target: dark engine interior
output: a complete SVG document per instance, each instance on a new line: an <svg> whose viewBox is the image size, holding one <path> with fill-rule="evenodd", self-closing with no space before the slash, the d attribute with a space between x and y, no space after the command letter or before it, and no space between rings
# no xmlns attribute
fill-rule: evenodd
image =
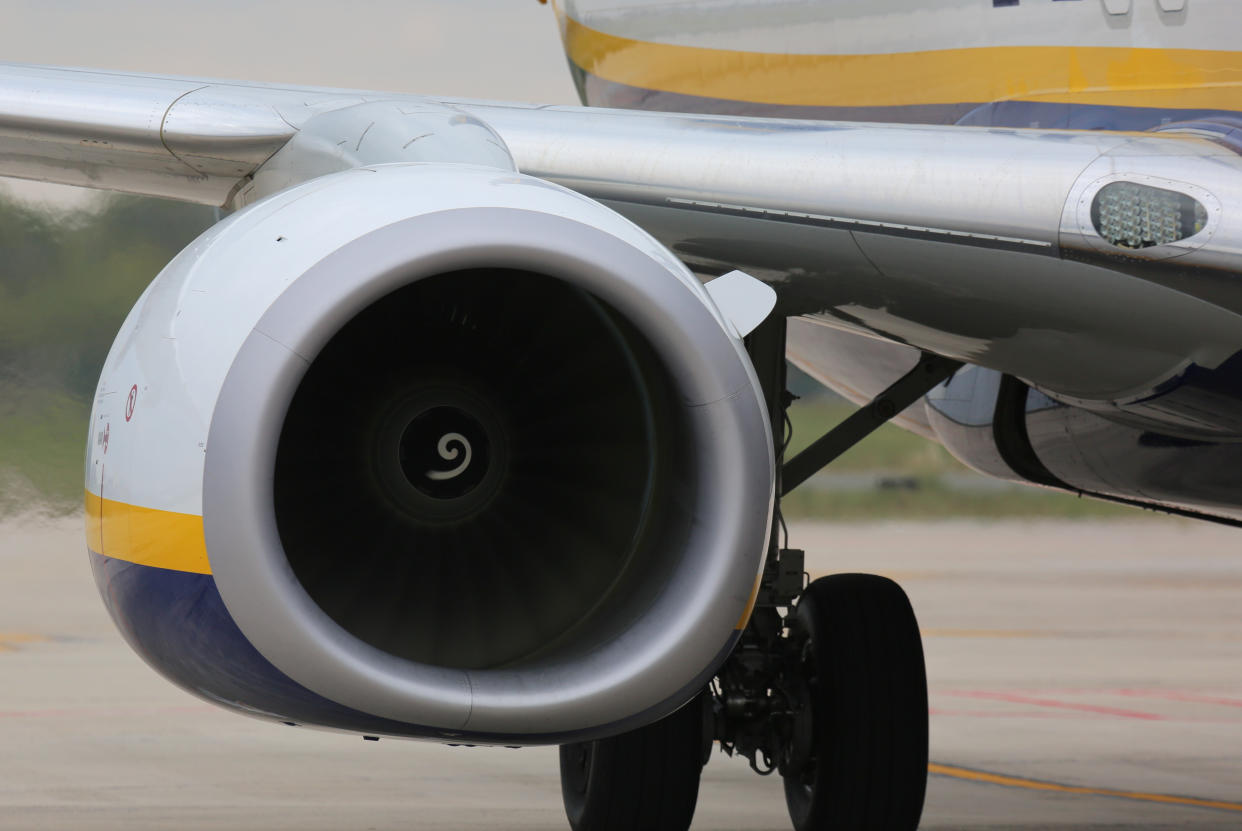
<svg viewBox="0 0 1242 831"><path fill-rule="evenodd" d="M691 445L676 415L674 388L650 342L604 302L560 280L520 270L477 270L439 275L404 286L357 314L315 357L290 405L277 452L274 488L277 525L288 562L307 593L337 623L358 638L397 657L438 666L476 669L528 664L551 652L588 651L642 613L672 564L666 555L690 532Z"/></svg>

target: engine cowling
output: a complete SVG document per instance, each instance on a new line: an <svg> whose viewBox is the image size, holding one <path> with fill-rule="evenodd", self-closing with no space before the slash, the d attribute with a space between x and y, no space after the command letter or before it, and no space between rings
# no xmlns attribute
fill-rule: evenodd
<svg viewBox="0 0 1242 831"><path fill-rule="evenodd" d="M326 176L269 197L213 227L171 263L141 298L117 338L101 378L87 463L88 540L102 593L123 632L143 656L176 683L222 704L275 719L372 733L511 743L555 742L616 732L665 715L699 690L729 652L752 604L771 518L773 456L762 396L739 339L685 266L646 234L600 204L543 181L479 166L416 164L377 166Z"/></svg>

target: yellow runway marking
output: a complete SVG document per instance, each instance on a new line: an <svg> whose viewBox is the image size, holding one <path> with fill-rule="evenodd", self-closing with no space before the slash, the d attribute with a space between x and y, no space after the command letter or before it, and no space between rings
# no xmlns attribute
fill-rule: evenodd
<svg viewBox="0 0 1242 831"><path fill-rule="evenodd" d="M929 773L964 780L1024 789L1094 796L1102 796L1166 804L1208 808L1227 811L1242 812L1242 803L1171 795L1069 785L992 773L932 762L928 767Z"/></svg>
<svg viewBox="0 0 1242 831"><path fill-rule="evenodd" d="M15 632L0 632L0 652L10 652L17 651L20 645L25 644L46 642L51 640L46 636L33 633Z"/></svg>

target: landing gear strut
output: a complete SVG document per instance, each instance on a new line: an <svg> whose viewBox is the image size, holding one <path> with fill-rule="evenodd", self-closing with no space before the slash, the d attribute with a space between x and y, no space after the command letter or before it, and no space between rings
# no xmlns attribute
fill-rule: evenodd
<svg viewBox="0 0 1242 831"><path fill-rule="evenodd" d="M777 512L755 609L738 644L707 690L668 718L623 736L561 747L562 790L573 831L609 831L632 828L684 831L692 819L701 770L714 738L726 754L744 757L758 774L780 773L795 831L916 831L926 787L928 714L925 670L918 626L904 591L889 579L867 574L837 574L804 583L803 552L782 546L779 498L953 374L962 364L926 353L912 370L869 403L787 463L783 459L785 440L777 438ZM768 403L775 436L785 437L790 396L785 390L785 320L777 317L764 322L746 341Z"/></svg>

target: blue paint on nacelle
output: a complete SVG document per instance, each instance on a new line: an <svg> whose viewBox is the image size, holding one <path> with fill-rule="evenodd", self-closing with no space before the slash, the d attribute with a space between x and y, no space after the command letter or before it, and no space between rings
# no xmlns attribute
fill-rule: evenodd
<svg viewBox="0 0 1242 831"><path fill-rule="evenodd" d="M88 552L96 582L109 613L131 647L162 676L193 695L239 713L286 724L314 726L367 735L431 739L457 743L502 744L509 745L567 743L597 736L600 728L556 735L523 733L489 734L467 731L449 731L380 718L340 705L298 684L263 657L239 629L226 608L212 576L141 565ZM736 630L711 665L673 697L687 700L705 687L737 642L742 630ZM617 734L647 724L654 718L648 710L603 729Z"/></svg>
<svg viewBox="0 0 1242 831"><path fill-rule="evenodd" d="M438 736L440 731L377 718L342 706L303 687L276 668L256 650L229 615L212 576L140 565L91 552L90 558L96 581L112 618L132 648L161 675L196 696L241 713L284 723L307 724L371 734L418 736Z"/></svg>

